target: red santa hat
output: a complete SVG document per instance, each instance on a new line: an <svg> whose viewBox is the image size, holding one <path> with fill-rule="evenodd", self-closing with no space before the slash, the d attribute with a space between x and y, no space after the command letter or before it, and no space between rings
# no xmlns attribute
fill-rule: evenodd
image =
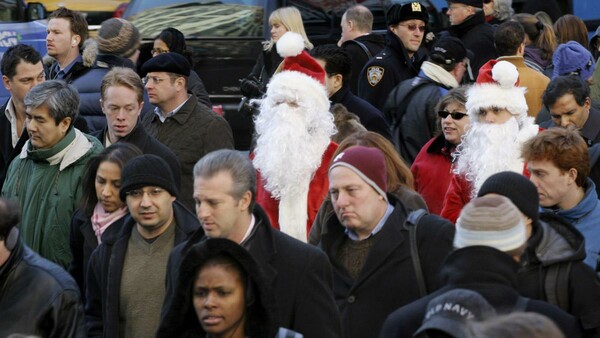
<svg viewBox="0 0 600 338"><path fill-rule="evenodd" d="M523 87L519 87L519 74L516 67L512 63L505 61L491 60L480 68L476 83L467 91L467 98L466 107L472 122L478 121L479 110L494 107L507 109L510 113L516 117L519 122L523 121L527 116L528 107L524 95L527 89Z"/></svg>
<svg viewBox="0 0 600 338"><path fill-rule="evenodd" d="M293 32L286 32L277 42L276 46L278 54L284 59L282 69L282 71L295 71L309 76L320 82L324 86L326 73L319 63L304 50L304 39L300 34Z"/></svg>

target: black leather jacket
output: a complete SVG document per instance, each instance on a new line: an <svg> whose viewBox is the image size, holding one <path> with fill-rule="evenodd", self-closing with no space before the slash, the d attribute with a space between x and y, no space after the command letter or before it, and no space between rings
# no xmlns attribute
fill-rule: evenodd
<svg viewBox="0 0 600 338"><path fill-rule="evenodd" d="M54 337L58 338L71 337L86 337L84 322L83 307L80 300L80 292L73 278L59 266L43 258L22 243L19 239L7 262L0 268L0 337L5 337L14 333L44 337Z"/></svg>

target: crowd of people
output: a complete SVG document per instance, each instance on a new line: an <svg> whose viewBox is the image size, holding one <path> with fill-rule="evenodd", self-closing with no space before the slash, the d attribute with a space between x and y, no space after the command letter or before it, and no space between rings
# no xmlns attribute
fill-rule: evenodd
<svg viewBox="0 0 600 338"><path fill-rule="evenodd" d="M306 34L300 11L294 7L276 8L269 17L270 35L251 73L240 82L246 109L256 110L234 126L214 111L202 78L195 72L183 33L168 26L155 37L150 58L140 59L140 33L132 23L116 17L103 22L96 36L90 38L84 15L62 7L48 17L47 56L42 57L33 47L21 44L8 48L0 62L3 83L10 95L0 114L0 337L196 337L251 338L536 337L600 337L600 72L598 68L600 27L590 42L584 22L570 14L553 21L546 12L514 14L510 0L448 0L449 29L435 34L430 32L428 11L419 1L388 7L386 36L372 33L373 15L365 5L348 7L341 20L342 35L337 44L313 45ZM233 149L239 140L249 145L250 152Z"/></svg>

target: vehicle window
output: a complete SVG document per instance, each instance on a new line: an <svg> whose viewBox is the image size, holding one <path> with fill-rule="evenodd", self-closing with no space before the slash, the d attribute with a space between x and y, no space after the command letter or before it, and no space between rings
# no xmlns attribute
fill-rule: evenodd
<svg viewBox="0 0 600 338"><path fill-rule="evenodd" d="M1 1L0 2L0 22L14 22L18 20L18 14L16 0L3 0Z"/></svg>
<svg viewBox="0 0 600 338"><path fill-rule="evenodd" d="M264 9L266 0L224 0L217 2L213 0L199 1L184 1L174 2L170 0L155 0L153 1L132 1L132 7L128 8L124 16L138 28L144 39L152 39L166 27L176 27L189 39L201 37L262 37L264 33Z"/></svg>

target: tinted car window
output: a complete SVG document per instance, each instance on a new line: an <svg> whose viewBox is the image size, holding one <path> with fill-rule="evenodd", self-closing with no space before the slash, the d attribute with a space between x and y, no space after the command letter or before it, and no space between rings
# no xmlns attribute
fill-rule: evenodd
<svg viewBox="0 0 600 338"><path fill-rule="evenodd" d="M17 21L19 17L19 13L17 9L17 4L15 0L10 0L6 1L0 1L0 22L12 22Z"/></svg>
<svg viewBox="0 0 600 338"><path fill-rule="evenodd" d="M201 37L205 38L214 37L238 37L243 36L262 37L264 33L264 6L265 0L248 0L200 1L183 1L175 2L167 0L155 0L153 1L133 1L125 14L126 18L139 28L143 38L151 39L167 27L175 27L184 33L187 38Z"/></svg>

